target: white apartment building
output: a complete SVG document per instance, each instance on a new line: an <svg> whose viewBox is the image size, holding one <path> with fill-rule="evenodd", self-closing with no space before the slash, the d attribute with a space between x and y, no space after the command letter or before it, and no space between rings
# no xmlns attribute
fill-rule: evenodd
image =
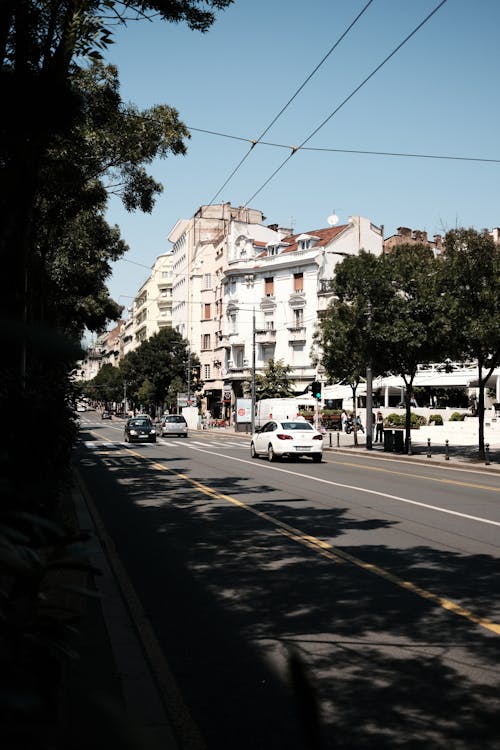
<svg viewBox="0 0 500 750"><path fill-rule="evenodd" d="M158 256L153 264L151 273L147 280L143 283L134 299L132 306L128 310L128 317L123 328L121 339L121 357L139 347L142 342L148 339L164 327L172 327L172 269L173 259L171 251Z"/></svg>
<svg viewBox="0 0 500 750"><path fill-rule="evenodd" d="M365 217L352 216L347 224L286 236L278 236L264 244L253 240L245 234L232 238L226 267L221 280L223 289L222 308L218 309L221 328L218 334L219 342L216 352L223 368L223 389L231 391L234 398L243 395L245 387L251 380L254 353L257 373L261 372L269 359L280 360L292 367L292 377L297 392L301 392L317 375L313 354L313 337L319 313L326 308L331 297L329 282L334 276L336 265L349 255L357 255L361 249L379 255L383 252L382 230Z"/></svg>
<svg viewBox="0 0 500 750"><path fill-rule="evenodd" d="M228 203L200 207L191 219L178 221L167 237L173 244L172 326L189 341L191 350L199 358L201 365L201 377L205 384L202 408L210 410L214 416L221 416L224 408L226 416L231 407L232 396L224 400L224 372L225 352L220 351L220 336L222 331L223 301L222 279L230 256L234 253L235 242L241 237L251 244L254 240L260 242L260 250L269 241L277 241L282 235L273 227L267 227L262 224L264 218L262 212L254 209L235 207Z"/></svg>

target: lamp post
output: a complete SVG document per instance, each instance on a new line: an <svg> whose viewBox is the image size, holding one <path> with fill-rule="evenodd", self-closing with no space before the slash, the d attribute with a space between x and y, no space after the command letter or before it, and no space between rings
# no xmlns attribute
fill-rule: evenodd
<svg viewBox="0 0 500 750"><path fill-rule="evenodd" d="M372 450L373 430L373 410L372 387L372 368L370 346L370 339L372 316L372 311L371 302L369 299L368 303L367 326L368 354L366 373L366 450Z"/></svg>

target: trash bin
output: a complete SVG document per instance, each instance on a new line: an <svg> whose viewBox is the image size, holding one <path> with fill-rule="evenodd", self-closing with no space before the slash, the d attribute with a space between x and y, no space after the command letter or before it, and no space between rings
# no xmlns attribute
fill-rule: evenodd
<svg viewBox="0 0 500 750"><path fill-rule="evenodd" d="M403 430L394 430L394 451L398 453L404 453L404 434Z"/></svg>
<svg viewBox="0 0 500 750"><path fill-rule="evenodd" d="M393 431L389 429L384 429L383 433L384 439L384 452L391 452L394 450L394 446Z"/></svg>

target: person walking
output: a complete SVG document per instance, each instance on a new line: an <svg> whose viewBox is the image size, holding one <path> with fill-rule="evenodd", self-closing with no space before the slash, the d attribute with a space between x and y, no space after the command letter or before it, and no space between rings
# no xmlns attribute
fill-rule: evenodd
<svg viewBox="0 0 500 750"><path fill-rule="evenodd" d="M375 439L374 441L375 443L383 441L383 430L384 422L382 412L378 411L376 415L376 420L375 424L376 428Z"/></svg>
<svg viewBox="0 0 500 750"><path fill-rule="evenodd" d="M345 432L345 430L347 419L347 414L345 410L343 410L341 416L341 422L342 432Z"/></svg>

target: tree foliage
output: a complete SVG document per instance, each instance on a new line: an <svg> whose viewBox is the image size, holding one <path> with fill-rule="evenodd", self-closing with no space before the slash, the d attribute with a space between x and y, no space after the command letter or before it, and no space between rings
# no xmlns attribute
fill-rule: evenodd
<svg viewBox="0 0 500 750"><path fill-rule="evenodd" d="M338 267L332 287L336 297L320 324L317 338L324 352L322 362L330 378L356 385L365 374L368 362L376 374L392 373L402 377L406 387L406 428L407 446L411 424L411 402L413 383L419 364L440 361L448 341L449 323L443 298L439 291L439 262L426 245L398 245L387 255L375 256L362 251L359 255L346 258ZM350 346L351 352L350 359L347 353Z"/></svg>
<svg viewBox="0 0 500 750"><path fill-rule="evenodd" d="M294 389L290 379L291 367L284 364L283 360L279 360L269 359L265 365L262 374L255 375L255 383L256 401L266 398L287 398L295 395Z"/></svg>
<svg viewBox="0 0 500 750"><path fill-rule="evenodd" d="M498 323L500 316L500 249L487 232L461 228L448 232L444 239L446 261L443 265L442 274L442 281L450 322L453 329L453 336L449 340L449 356L458 359L473 360L477 363L479 374L479 401L478 406L479 428L479 451L481 459L485 456L484 428L485 388L494 369L500 365L500 330Z"/></svg>

